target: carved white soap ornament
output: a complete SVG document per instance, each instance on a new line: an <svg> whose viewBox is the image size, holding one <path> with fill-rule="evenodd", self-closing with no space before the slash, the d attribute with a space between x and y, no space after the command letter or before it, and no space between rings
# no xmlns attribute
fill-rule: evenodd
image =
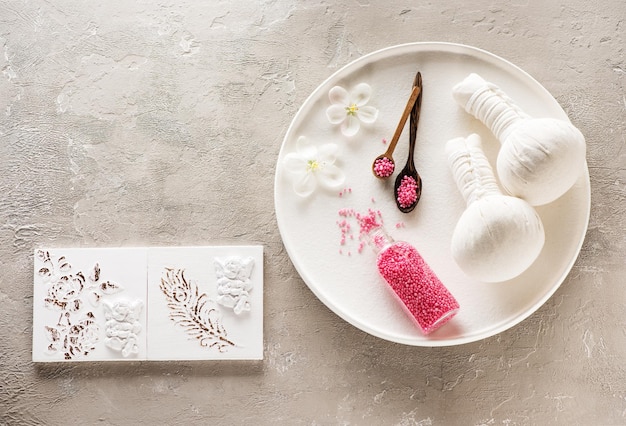
<svg viewBox="0 0 626 426"><path fill-rule="evenodd" d="M497 86L472 73L452 88L452 94L458 104L488 127L501 143L496 166L499 179L505 190L512 195L525 199L530 204L535 206L549 203L557 199L572 187L585 167L586 146L584 137L580 131L568 121L550 118L532 118L520 108Z"/></svg>
<svg viewBox="0 0 626 426"><path fill-rule="evenodd" d="M105 328L106 337L104 342L107 347L113 350L121 353L124 358L134 355L139 354L138 336L142 330L142 326L140 321L143 304L141 300L130 301L126 300L120 300L112 304L104 300L102 304L106 321Z"/></svg>
<svg viewBox="0 0 626 426"><path fill-rule="evenodd" d="M250 293L253 289L253 283L250 277L254 264L254 259L250 257L231 256L226 258L215 258L214 264L217 277L217 303L228 308L232 308L233 312L238 315L251 310Z"/></svg>
<svg viewBox="0 0 626 426"><path fill-rule="evenodd" d="M500 282L514 278L526 270L538 257L544 244L545 236L542 221L534 209L524 200L503 194L498 186L492 169L482 149L481 139L479 135L473 134L466 138L456 138L447 142L446 147L449 166L457 185L468 206L459 219L454 230L451 243L451 252L455 261L464 273L473 278L485 282Z"/></svg>

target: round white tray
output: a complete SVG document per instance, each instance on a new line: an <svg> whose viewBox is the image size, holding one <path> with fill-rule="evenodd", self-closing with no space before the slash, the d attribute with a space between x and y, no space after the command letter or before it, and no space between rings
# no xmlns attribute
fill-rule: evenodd
<svg viewBox="0 0 626 426"><path fill-rule="evenodd" d="M278 224L285 247L296 269L314 294L333 311L346 321L371 334L388 340L415 346L441 346L462 344L492 336L515 325L536 311L556 290L564 280L576 260L586 233L590 209L590 187L587 167L573 188L555 202L537 208L546 230L546 243L537 261L523 274L508 282L487 284L469 279L455 264L450 253L450 242L453 229L465 206L448 169L444 147L449 139L474 133L481 134L486 153L493 166L500 145L487 128L456 105L451 95L451 87L473 72L498 85L531 116L567 119L566 114L546 89L518 67L488 52L468 46L446 43L412 43L387 48L364 56L337 71L317 88L302 105L287 132L277 162L275 181L275 205ZM375 255L367 246L359 253L357 238L340 245L339 210L346 208L364 212L368 209L380 210L387 230L397 240L403 240L413 244L461 304L460 312L453 320L431 335L424 336L397 304L376 269ZM392 191L394 177L387 182L378 181L371 173L372 160L386 149L381 139L391 139L409 94L414 76L418 69L422 73L424 89L415 156L417 168L423 180L422 198L414 212L402 215L396 208ZM337 164L346 173L346 184L335 192L319 189L309 197L301 198L293 191L291 179L282 166L284 155L294 151L299 135L319 144L331 142L340 145L341 151ZM380 110L377 121L371 125L363 125L356 135L349 138L342 135L338 126L331 125L324 112L329 105L328 92L335 84L349 89L363 81L373 88L369 103ZM396 173L404 166L408 149L408 125L395 151Z"/></svg>

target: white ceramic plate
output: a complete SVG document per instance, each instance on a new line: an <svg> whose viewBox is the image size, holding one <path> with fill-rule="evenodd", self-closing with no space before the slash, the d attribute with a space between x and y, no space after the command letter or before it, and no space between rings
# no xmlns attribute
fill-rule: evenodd
<svg viewBox="0 0 626 426"><path fill-rule="evenodd" d="M414 346L441 346L462 344L489 337L512 327L536 311L556 290L564 280L575 262L586 233L590 209L590 188L588 170L581 170L581 177L572 189L556 201L537 209L543 221L546 233L546 243L537 261L522 275L508 282L487 284L469 279L455 264L450 253L450 240L455 225L465 206L447 166L444 145L450 139L475 132L481 135L487 155L493 165L500 145L487 128L456 105L451 95L451 87L473 72L498 85L531 116L567 119L566 114L546 89L518 67L488 52L468 46L445 43L413 43L386 48L362 57L336 72L319 86L303 104L287 131L277 162L275 181L275 205L278 224L285 247L296 269L314 294L340 317L364 331L384 339ZM456 317L431 335L425 337L397 304L376 269L374 253L367 247L359 253L356 238L340 245L339 210L346 208L364 212L369 208L380 211L388 231L395 239L407 241L414 245L461 304L461 309ZM381 139L391 139L409 94L414 75L419 70L422 74L424 87L422 109L417 138L416 164L423 181L422 199L413 213L403 214L396 209L392 189L394 177L384 184L371 174L372 160L386 149ZM285 154L294 151L298 136L304 136L316 143L336 142L341 148L338 164L346 173L346 184L337 191L319 189L308 198L301 198L293 192L292 183L282 164ZM361 82L367 83L374 89L369 104L379 108L379 116L374 124L362 127L354 137L346 138L326 117L329 90L337 84L348 89ZM395 151L396 174L405 163L408 149L408 125Z"/></svg>

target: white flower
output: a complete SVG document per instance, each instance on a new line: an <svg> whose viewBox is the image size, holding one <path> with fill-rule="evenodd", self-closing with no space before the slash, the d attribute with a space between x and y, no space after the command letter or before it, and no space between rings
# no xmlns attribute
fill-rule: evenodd
<svg viewBox="0 0 626 426"><path fill-rule="evenodd" d="M338 146L330 143L322 145L318 147L308 142L304 136L300 136L296 143L296 151L286 155L283 161L286 171L290 173L293 179L293 187L296 194L305 197L311 194L315 189L318 183L323 186L330 188L339 187L345 180L345 176L342 170L335 166L336 154L338 150Z"/></svg>
<svg viewBox="0 0 626 426"><path fill-rule="evenodd" d="M349 94L347 90L340 86L333 87L329 92L329 98L332 105L326 109L326 113L329 120L332 124L341 124L341 131L346 136L352 136L356 134L360 128L360 122L367 123L373 123L377 118L378 114L378 110L374 107L366 105L370 99L371 93L371 87L365 83L359 83Z"/></svg>

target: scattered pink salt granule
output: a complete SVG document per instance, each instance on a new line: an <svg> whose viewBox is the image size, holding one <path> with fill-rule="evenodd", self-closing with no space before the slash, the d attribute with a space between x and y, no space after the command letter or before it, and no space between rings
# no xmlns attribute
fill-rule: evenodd
<svg viewBox="0 0 626 426"><path fill-rule="evenodd" d="M382 178L391 176L395 169L395 163L390 159L386 157L382 157L377 159L374 164L374 172L377 176Z"/></svg>
<svg viewBox="0 0 626 426"><path fill-rule="evenodd" d="M416 180L411 176L404 176L401 181L400 185L397 192L397 200L399 205L403 208L407 208L413 205L417 200L417 190L418 188Z"/></svg>
<svg viewBox="0 0 626 426"><path fill-rule="evenodd" d="M336 223L340 231L340 246L345 246L349 240L355 240L355 228L359 231L357 236L358 242L357 250L359 254L362 252L366 243L365 235L371 230L383 224L382 213L378 210L368 209L367 213L361 213L351 208L343 208L338 211L339 218ZM345 254L344 250L340 249L340 254ZM358 226L351 226L351 222Z"/></svg>
<svg viewBox="0 0 626 426"><path fill-rule="evenodd" d="M355 216L359 224L360 228L360 235L369 233L372 229L380 227L381 225L378 220L380 216L380 212L377 212L369 208L367 214L356 213Z"/></svg>
<svg viewBox="0 0 626 426"><path fill-rule="evenodd" d="M340 191L338 195L340 196L338 197L342 197L346 194L351 194L352 192L352 188L348 187Z"/></svg>

